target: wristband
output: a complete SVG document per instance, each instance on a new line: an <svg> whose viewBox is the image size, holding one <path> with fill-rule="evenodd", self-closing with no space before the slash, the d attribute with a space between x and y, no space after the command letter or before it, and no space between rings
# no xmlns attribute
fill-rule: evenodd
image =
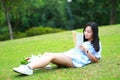
<svg viewBox="0 0 120 80"><path fill-rule="evenodd" d="M88 54L89 50L88 51L87 49L86 54Z"/></svg>

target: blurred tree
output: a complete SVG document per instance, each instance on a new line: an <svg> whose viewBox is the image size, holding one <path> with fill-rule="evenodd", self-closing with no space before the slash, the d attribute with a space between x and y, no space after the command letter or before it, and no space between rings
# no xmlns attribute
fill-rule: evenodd
<svg viewBox="0 0 120 80"><path fill-rule="evenodd" d="M94 21L101 25L105 25L109 23L109 1L99 0L95 1L97 0L74 0L72 4L72 9L74 17L75 23L75 28L79 28L83 27L86 23L90 21Z"/></svg>
<svg viewBox="0 0 120 80"><path fill-rule="evenodd" d="M110 24L115 24L118 17L115 17L120 14L117 14L117 10L118 8L119 10L118 11L120 11L119 7L120 6L119 2L120 4L120 0L111 0L110 3L111 10L110 15Z"/></svg>
<svg viewBox="0 0 120 80"><path fill-rule="evenodd" d="M41 22L42 20L44 24L44 26L48 26L61 28L66 29L70 29L70 27L66 25L68 25L67 19L68 20L67 16L66 15L66 8L65 1L63 0L57 0L59 1L55 0L51 0L47 1L44 0L45 4L45 5L43 9L43 11L44 9L43 14L41 18Z"/></svg>
<svg viewBox="0 0 120 80"><path fill-rule="evenodd" d="M10 39L13 39L13 31L11 23L13 21L11 21L13 17L12 11L13 12L15 12L18 5L21 4L22 4L28 1L29 0L23 1L25 0L0 0L1 6L0 6L3 11L8 25L9 31ZM22 8L22 6L20 7ZM22 10L23 9L21 9L21 10ZM15 16L15 15L14 14L14 16Z"/></svg>
<svg viewBox="0 0 120 80"><path fill-rule="evenodd" d="M32 27L43 26L41 27L46 27L50 26L50 27L66 29L68 30L73 29L82 28L86 23L90 21L94 21L98 23L100 25L107 25L111 23L120 23L119 16L120 18L120 0L72 0L72 2L67 6L66 2L68 0L16 0L0 0L0 16L1 14L0 21L0 26L4 26L4 29L0 29L0 31L5 29L7 25L6 26L6 21L8 25L11 38L11 39L13 38L12 31L15 32L24 32L28 29ZM68 12L70 7L71 11L71 12ZM7 30L8 32L8 29L6 29L5 34ZM72 17L71 18L71 14L72 12ZM69 19L73 18L72 19L72 20ZM70 26L74 25L73 26L73 27ZM66 9L66 5L67 7ZM69 9L68 7L69 5ZM69 15L67 14L69 13ZM5 17L6 15L6 19Z"/></svg>
<svg viewBox="0 0 120 80"><path fill-rule="evenodd" d="M114 24L115 22L116 9L116 0L111 0L111 13L110 20L110 24Z"/></svg>
<svg viewBox="0 0 120 80"><path fill-rule="evenodd" d="M8 0L1 0L1 2L3 9L7 22L9 28L10 38L10 39L14 39L13 38L12 26L11 25L9 15L10 17L9 12L10 7L7 5L10 5Z"/></svg>

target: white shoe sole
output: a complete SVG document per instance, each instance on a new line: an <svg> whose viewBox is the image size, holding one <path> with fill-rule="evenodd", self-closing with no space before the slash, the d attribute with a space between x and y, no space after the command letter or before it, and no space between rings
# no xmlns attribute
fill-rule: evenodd
<svg viewBox="0 0 120 80"><path fill-rule="evenodd" d="M28 74L18 70L15 68L12 70L17 73L19 73L25 75L31 75L33 74Z"/></svg>

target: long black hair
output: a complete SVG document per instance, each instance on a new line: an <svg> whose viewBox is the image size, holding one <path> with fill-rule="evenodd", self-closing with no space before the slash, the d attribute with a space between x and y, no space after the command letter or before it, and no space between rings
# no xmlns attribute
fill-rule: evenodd
<svg viewBox="0 0 120 80"><path fill-rule="evenodd" d="M92 43L95 50L96 51L98 52L100 48L99 43L99 37L98 32L99 34L98 29L98 25L94 22L91 22L87 23L88 24L84 27L83 32L84 32L87 26L90 26L93 32L93 41L90 43ZM89 40L85 39L85 34L84 37L84 42L87 41Z"/></svg>

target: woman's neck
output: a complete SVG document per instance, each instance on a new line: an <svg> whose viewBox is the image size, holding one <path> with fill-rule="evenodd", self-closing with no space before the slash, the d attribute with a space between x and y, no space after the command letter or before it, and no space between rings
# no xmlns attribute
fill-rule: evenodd
<svg viewBox="0 0 120 80"><path fill-rule="evenodd" d="M87 40L91 42L93 41L93 38L89 39Z"/></svg>

